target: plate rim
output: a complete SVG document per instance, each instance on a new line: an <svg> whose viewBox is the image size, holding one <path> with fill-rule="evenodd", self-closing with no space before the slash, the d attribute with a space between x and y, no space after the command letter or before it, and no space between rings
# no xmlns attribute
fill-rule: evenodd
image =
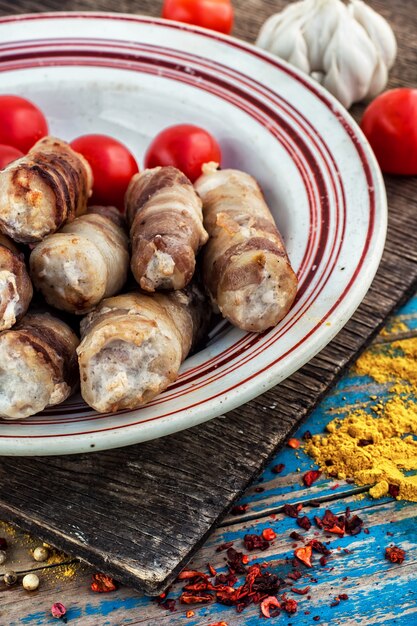
<svg viewBox="0 0 417 626"><path fill-rule="evenodd" d="M192 419L191 410L186 409L187 425L182 427L175 423L174 419L161 418L161 423L164 433L152 437L152 427L142 425L126 426L121 437L111 436L117 427L105 432L96 431L81 435L38 435L39 441L34 435L28 435L29 442L25 437L0 436L0 455L25 456L74 454L120 447L171 434L207 421L221 414L232 410L263 393L291 375L310 360L333 339L358 308L369 289L380 263L386 239L388 209L384 181L375 157L370 146L356 122L336 99L320 85L288 63L248 42L203 28L155 17L125 13L118 13L95 11L29 13L0 17L0 25L12 22L19 22L30 20L61 19L91 19L104 18L120 22L127 19L132 22L154 24L205 36L251 53L275 66L288 70L302 85L310 90L328 105L341 124L350 128L363 152L375 183L376 205L380 222L378 231L375 225L372 234L375 255L368 262L366 268L366 279L361 286L354 281L352 285L356 297L354 306L349 306L345 299L339 319L327 333L325 339L305 361L294 363L287 371L284 377L274 374L273 364L269 369L262 380L251 384L244 382L239 385L239 393L227 398L219 409L218 400L213 399L204 404L204 418ZM130 439L133 431L141 432L141 436ZM52 450L54 439L58 444L58 450ZM26 39L22 43L31 41Z"/></svg>

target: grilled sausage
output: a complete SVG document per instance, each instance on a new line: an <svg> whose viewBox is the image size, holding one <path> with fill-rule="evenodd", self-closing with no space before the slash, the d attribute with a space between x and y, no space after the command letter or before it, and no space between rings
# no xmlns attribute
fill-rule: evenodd
<svg viewBox="0 0 417 626"><path fill-rule="evenodd" d="M6 236L0 235L0 331L6 330L12 327L26 312L32 299L33 293L32 285L25 264L23 256Z"/></svg>

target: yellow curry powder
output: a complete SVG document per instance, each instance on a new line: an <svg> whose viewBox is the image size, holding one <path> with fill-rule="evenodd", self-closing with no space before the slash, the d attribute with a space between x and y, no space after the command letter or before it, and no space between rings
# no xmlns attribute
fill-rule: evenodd
<svg viewBox="0 0 417 626"><path fill-rule="evenodd" d="M314 436L305 446L306 452L316 460L323 471L342 479L347 478L353 479L357 485L372 485L368 493L375 498L387 495L389 491L393 494L398 493L397 499L417 502L417 475L405 475L417 470L417 440L412 436L417 434L417 338L398 340L388 347L383 345L376 346L364 353L359 359L356 365L356 372L362 375L368 375L380 384L389 384L389 398L371 407L371 412L361 409L354 410L342 419L336 418L326 426L327 434Z"/></svg>

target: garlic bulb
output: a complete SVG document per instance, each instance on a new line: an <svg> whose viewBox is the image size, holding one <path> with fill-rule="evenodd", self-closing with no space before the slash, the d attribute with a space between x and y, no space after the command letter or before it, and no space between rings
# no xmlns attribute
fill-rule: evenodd
<svg viewBox="0 0 417 626"><path fill-rule="evenodd" d="M281 12L268 19L262 27L257 40L257 45L287 61L310 75L321 83L348 109L354 102L375 96L383 90L388 80L388 71L393 65L396 57L397 47L395 36L388 22L361 0L350 0L347 5L341 0L302 0L289 5Z"/></svg>

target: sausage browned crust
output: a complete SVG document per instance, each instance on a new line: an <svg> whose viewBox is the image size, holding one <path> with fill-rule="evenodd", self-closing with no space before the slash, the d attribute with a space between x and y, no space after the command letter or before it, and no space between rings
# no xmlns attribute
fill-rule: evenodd
<svg viewBox="0 0 417 626"><path fill-rule="evenodd" d="M23 256L6 236L0 234L0 331L6 330L12 327L26 312L32 299L33 293L32 284L28 274Z"/></svg>
<svg viewBox="0 0 417 626"><path fill-rule="evenodd" d="M79 340L70 328L60 320L47 313L28 314L12 329L0 333L0 416L7 419L15 419L24 418L42 411L45 407L63 402L78 385L78 373L76 351Z"/></svg>
<svg viewBox="0 0 417 626"><path fill-rule="evenodd" d="M136 292L105 300L81 322L82 341L77 351L79 360L82 396L89 405L100 412L110 412L125 409L134 409L147 403L164 390L177 378L180 366L192 348L207 329L209 317L209 308L203 295L194 285L184 290L150 296Z"/></svg>
<svg viewBox="0 0 417 626"><path fill-rule="evenodd" d="M157 167L135 175L128 188L126 196L126 213L131 235L132 249L131 268L136 280L143 290L150 292L160 289L183 289L190 281L195 271L195 257L200 247L207 241L208 235L204 229L202 221L201 202L188 178L174 167Z"/></svg>
<svg viewBox="0 0 417 626"><path fill-rule="evenodd" d="M52 137L46 137L35 144L26 156L13 162L0 172L0 230L16 241L26 243L38 242L51 233L55 232L63 225L86 211L88 199L91 193L93 179L91 169L87 161L72 149L68 143Z"/></svg>
<svg viewBox="0 0 417 626"><path fill-rule="evenodd" d="M35 285L42 293L49 304L59 309L78 314L87 313L104 298L119 293L126 281L129 265L128 237L123 227L123 218L115 207L92 207L87 214L80 216L57 232L47 237L35 247L30 256L30 270Z"/></svg>
<svg viewBox="0 0 417 626"><path fill-rule="evenodd" d="M297 278L290 264L283 241L257 182L248 174L235 170L216 170L216 164L208 164L203 168L204 174L196 181L195 186L203 202L204 224L210 238L204 250L203 267L203 276L212 298L224 316L233 324L246 331L262 332L276 325L288 312L295 299L298 283Z"/></svg>

